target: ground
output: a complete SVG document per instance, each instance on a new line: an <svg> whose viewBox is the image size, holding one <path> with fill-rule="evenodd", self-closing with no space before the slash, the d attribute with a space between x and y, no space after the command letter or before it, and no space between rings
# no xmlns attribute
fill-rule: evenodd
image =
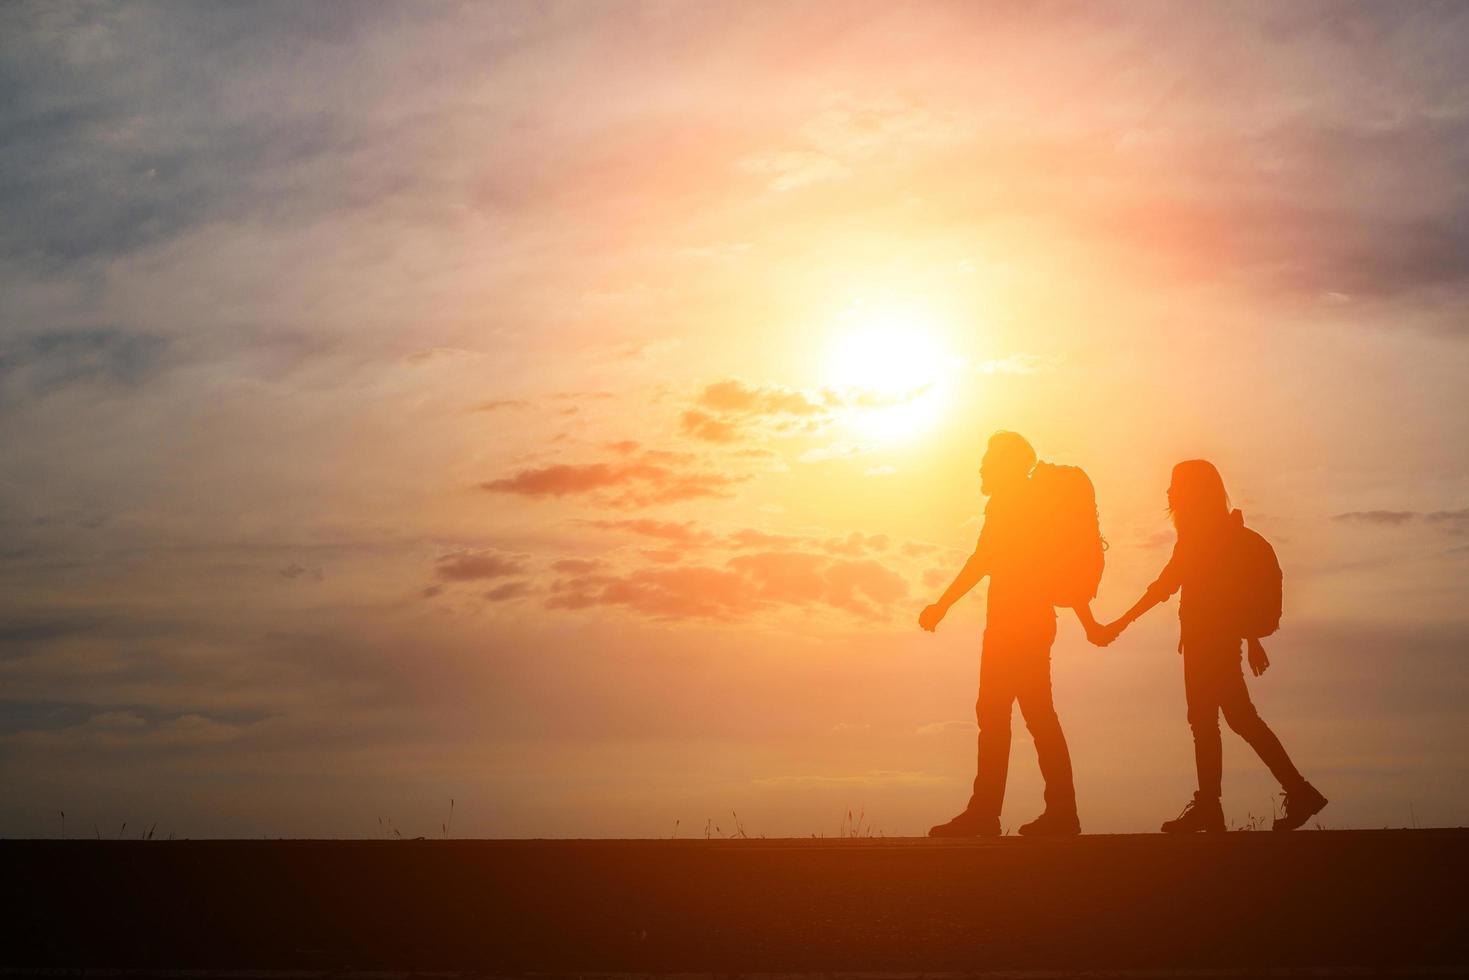
<svg viewBox="0 0 1469 980"><path fill-rule="evenodd" d="M1174 838L1157 835L955 841L895 839L624 841L0 841L0 862L13 906L0 921L0 975L50 969L181 971L178 975L441 971L497 974L739 973L1075 975L1359 975L1363 971L1441 975L1469 971L1469 830L1247 832Z"/></svg>

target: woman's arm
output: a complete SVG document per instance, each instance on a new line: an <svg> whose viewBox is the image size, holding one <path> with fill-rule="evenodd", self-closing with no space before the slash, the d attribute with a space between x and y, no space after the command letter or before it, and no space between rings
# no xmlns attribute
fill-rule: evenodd
<svg viewBox="0 0 1469 980"><path fill-rule="evenodd" d="M1100 629L1104 645L1114 639L1129 625L1155 606L1172 596L1182 586L1176 545L1174 552L1158 577L1123 616Z"/></svg>
<svg viewBox="0 0 1469 980"><path fill-rule="evenodd" d="M1095 620L1089 602L1083 605L1072 607L1079 622L1083 627L1088 640L1098 646L1104 646L1111 639L1104 637L1104 627Z"/></svg>
<svg viewBox="0 0 1469 980"><path fill-rule="evenodd" d="M1103 628L1104 632L1111 633L1112 639L1148 611L1167 598L1167 594L1161 594L1150 587L1123 616Z"/></svg>

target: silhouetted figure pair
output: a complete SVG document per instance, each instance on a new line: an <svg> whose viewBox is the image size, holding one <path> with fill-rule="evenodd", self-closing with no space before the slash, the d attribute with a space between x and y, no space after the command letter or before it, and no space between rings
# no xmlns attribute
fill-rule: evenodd
<svg viewBox="0 0 1469 980"><path fill-rule="evenodd" d="M1242 669L1242 647L1247 645L1252 672L1260 676L1269 665L1260 639L1277 628L1281 610L1281 575L1273 550L1230 506L1219 472L1205 460L1186 461L1175 467L1167 496L1178 539L1168 564L1140 599L1116 622L1099 626L1089 608L1101 574L1101 546L1090 483L1079 469L1039 464L1029 442L1012 432L993 435L981 464L981 491L990 497L976 550L941 598L920 613L919 626L932 632L951 605L989 574L991 580L981 658L977 772L970 802L958 816L929 830L931 836L998 836L1009 754L1012 705L1018 701L1034 741L1046 789L1044 814L1019 829L1024 835L1074 835L1080 833L1069 752L1052 700L1049 654L1056 630L1055 605L1072 607L1092 643L1105 647L1142 614L1179 591L1182 653L1188 718L1194 737L1199 789L1179 817L1161 825L1164 832L1222 831L1226 828L1221 807L1222 757L1218 714L1252 746L1281 784L1286 801L1273 829L1294 830L1320 811L1328 801L1303 778L1251 702Z"/></svg>

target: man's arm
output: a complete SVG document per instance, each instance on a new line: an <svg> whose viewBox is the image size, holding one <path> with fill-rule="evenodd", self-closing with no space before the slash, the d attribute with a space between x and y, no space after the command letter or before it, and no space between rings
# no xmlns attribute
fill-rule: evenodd
<svg viewBox="0 0 1469 980"><path fill-rule="evenodd" d="M958 574L937 602L930 605L923 610L919 618L919 624L924 630L933 631L952 605L970 591L989 572L987 555L983 537L981 541Z"/></svg>

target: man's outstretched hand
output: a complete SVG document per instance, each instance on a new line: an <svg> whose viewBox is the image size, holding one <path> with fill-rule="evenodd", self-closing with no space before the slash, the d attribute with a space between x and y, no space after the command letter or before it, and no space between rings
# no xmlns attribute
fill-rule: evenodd
<svg viewBox="0 0 1469 980"><path fill-rule="evenodd" d="M1115 640L1122 631L1123 627L1119 621L1109 624L1096 624L1095 629L1087 629L1087 637L1090 642L1099 647L1105 647Z"/></svg>
<svg viewBox="0 0 1469 980"><path fill-rule="evenodd" d="M927 631L933 632L946 613L946 609L938 603L930 605L923 609L918 618L918 623L921 628Z"/></svg>

